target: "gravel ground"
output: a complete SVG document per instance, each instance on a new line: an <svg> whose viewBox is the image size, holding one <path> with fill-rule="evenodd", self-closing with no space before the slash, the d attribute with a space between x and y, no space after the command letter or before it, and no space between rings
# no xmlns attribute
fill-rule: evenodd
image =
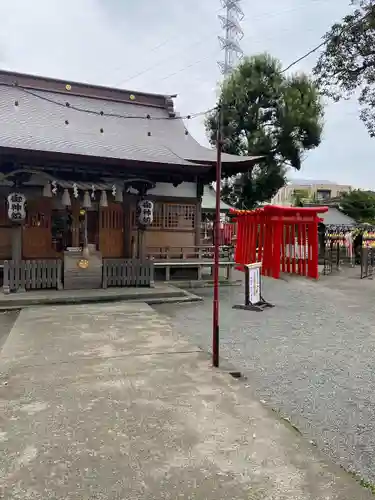
<svg viewBox="0 0 375 500"><path fill-rule="evenodd" d="M249 390L255 391L259 398L286 416L290 416L293 423L335 461L375 483L375 364L375 308L373 304L375 281L357 280L356 276L342 277L324 277L318 284L298 277L288 281L264 279L264 297L277 306L262 313L233 310L232 305L243 302L243 289L236 287L221 288L220 316L221 320L221 356L226 358L248 376ZM203 303L155 306L158 311L171 317L177 329L201 347L210 350L212 325L212 290L206 289L200 294L206 298Z"/></svg>

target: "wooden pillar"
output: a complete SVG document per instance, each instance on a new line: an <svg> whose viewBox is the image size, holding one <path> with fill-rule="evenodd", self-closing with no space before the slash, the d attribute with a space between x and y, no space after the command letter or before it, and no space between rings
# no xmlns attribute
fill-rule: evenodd
<svg viewBox="0 0 375 500"><path fill-rule="evenodd" d="M124 254L125 258L132 258L132 203L131 196L124 194L123 199L124 226Z"/></svg>
<svg viewBox="0 0 375 500"><path fill-rule="evenodd" d="M73 201L72 199L72 247L79 247L80 226L79 215L80 209L80 205L78 201L74 199Z"/></svg>
<svg viewBox="0 0 375 500"><path fill-rule="evenodd" d="M138 228L137 235L137 258L141 260L145 260L146 255L145 240L145 230L139 229Z"/></svg>
<svg viewBox="0 0 375 500"><path fill-rule="evenodd" d="M196 212L195 225L196 223L195 232L195 246L199 246L202 244L201 239L201 232L202 212L202 198L199 198L197 202L196 208Z"/></svg>
<svg viewBox="0 0 375 500"><path fill-rule="evenodd" d="M16 267L20 265L22 260L22 224L13 224L12 229L12 260L15 264ZM23 285L20 285L16 292L25 292L26 290ZM4 290L5 293L9 293L10 290ZM23 281L21 278L21 284Z"/></svg>
<svg viewBox="0 0 375 500"><path fill-rule="evenodd" d="M12 260L16 262L18 262L22 260L22 225L20 224L14 224L12 227Z"/></svg>

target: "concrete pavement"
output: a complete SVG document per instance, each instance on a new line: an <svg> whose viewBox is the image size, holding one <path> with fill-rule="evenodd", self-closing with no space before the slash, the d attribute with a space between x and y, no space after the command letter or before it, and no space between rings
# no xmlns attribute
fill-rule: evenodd
<svg viewBox="0 0 375 500"><path fill-rule="evenodd" d="M0 358L0 498L15 500L162 499L188 499L211 500L225 499L280 500L359 500L370 498L370 494L342 470L330 464L312 447L252 397L242 383L219 371L212 369L206 355L174 333L168 320L145 304L118 303L90 305L43 307L23 310L5 343Z"/></svg>
<svg viewBox="0 0 375 500"><path fill-rule="evenodd" d="M261 314L231 309L233 304L243 303L245 291L241 287L221 289L220 312L220 328L221 354L240 370L247 375L258 398L291 419L308 440L313 440L322 451L330 456L331 460L358 474L375 485L375 309L374 304L375 280L360 280L358 267L345 278L344 271L338 276L327 276L316 282L301 277L291 278L288 282L268 278L264 279L264 297L276 306ZM205 297L204 302L179 306L157 306L157 311L171 316L176 329L192 342L206 350L211 348L211 340L207 333L212 327L212 290L203 290L196 293Z"/></svg>
<svg viewBox="0 0 375 500"><path fill-rule="evenodd" d="M30 306L53 305L66 305L115 302L120 301L144 302L150 304L192 302L201 300L201 298L187 291L170 284L157 283L154 287L127 287L117 287L105 289L71 290L35 290L24 292L5 294L0 294L0 311L19 310Z"/></svg>

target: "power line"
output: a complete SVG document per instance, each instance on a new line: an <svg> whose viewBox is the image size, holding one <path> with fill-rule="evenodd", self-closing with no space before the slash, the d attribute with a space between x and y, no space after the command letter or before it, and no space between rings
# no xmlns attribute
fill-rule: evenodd
<svg viewBox="0 0 375 500"><path fill-rule="evenodd" d="M327 41L324 41L312 49L302 56L297 59L291 63L285 68L281 71L283 73L287 71L291 68L317 51L322 47L328 43Z"/></svg>
<svg viewBox="0 0 375 500"><path fill-rule="evenodd" d="M182 67L182 68L166 76L159 79L153 80L153 82L158 82L166 80L196 65L210 58L211 54L203 58L201 58L194 62ZM251 34L243 38L243 41L250 39L255 35ZM263 40L272 40L275 38L273 37L267 37ZM216 49L212 54L212 55L216 55L220 49ZM310 27L309 29L305 31L313 31ZM200 82L200 79L196 80ZM287 31L289 30L285 30L283 31ZM282 71L286 71L286 68L285 70Z"/></svg>
<svg viewBox="0 0 375 500"><path fill-rule="evenodd" d="M78 112L90 114L95 116L108 117L123 119L138 119L158 121L161 120L190 120L208 113L214 110L215 107L207 110L182 116L166 117L156 117L149 114L141 115L125 115L114 113L107 113L103 111L92 110L85 108L73 105L68 102L62 102L30 90L19 85L14 84L13 86L23 92L36 98L54 105L70 110ZM0 87L9 87L9 84L0 83Z"/></svg>
<svg viewBox="0 0 375 500"><path fill-rule="evenodd" d="M146 68L119 82L115 84L115 87L122 85L150 71L164 62L168 62L173 55L170 57L165 58L158 62ZM150 50L151 53L164 46L170 41L174 40L181 37L181 34L180 34L165 41ZM200 44L204 41L212 36L211 34L199 38L197 41L192 44L188 45L188 46L185 50L186 50ZM215 13L221 12L222 7L215 11ZM181 52L179 51L175 53L175 57Z"/></svg>
<svg viewBox="0 0 375 500"><path fill-rule="evenodd" d="M361 24L371 13L367 13L354 23L348 26L342 28L339 34L334 36L328 37L315 47L291 63L285 68L281 71L283 73L289 70L289 69L308 57L330 42L336 37L338 42L340 38L344 32Z"/></svg>
<svg viewBox="0 0 375 500"><path fill-rule="evenodd" d="M218 52L218 50L213 51L215 52L209 54L209 55L202 58L189 64L178 70L162 78L157 80L157 82L160 82L168 79L198 64L210 58Z"/></svg>
<svg viewBox="0 0 375 500"><path fill-rule="evenodd" d="M186 119L189 120L209 113L217 109L217 106L204 111L183 116L167 117L153 117L148 114L139 116L131 115L123 115L115 113L106 113L102 111L92 110L72 105L68 102L64 103L60 101L57 101L44 95L39 94L19 85L13 85L23 92L34 97L64 108L73 110L74 111L86 113L98 116L103 116L124 119L164 120L176 120L174 119L182 120ZM331 36L303 55L291 63L281 71L285 72L298 63L303 60L323 46L329 43L333 37ZM355 23L342 29L340 33L333 38L340 37L347 29L352 28L364 21L371 13L367 13ZM10 85L4 84L0 84L0 86L8 87Z"/></svg>
<svg viewBox="0 0 375 500"><path fill-rule="evenodd" d="M186 52L188 50L200 44L209 39L214 35L220 35L220 33L215 30L204 36L198 39L198 40L184 48L179 50L170 56L163 59L151 65L123 80L114 84L114 88L120 86L152 70L162 64L168 62L173 58L179 56L182 51ZM267 19L277 17L297 11L302 9L299 7L285 10L281 12L273 13L266 13L253 17L252 20L253 22L266 17ZM216 10L214 14L219 12L223 9L221 8ZM157 49L155 47L149 50L152 52ZM160 47L160 45L165 45L164 41L163 43L156 46L156 47ZM171 40L173 40L179 37L172 37ZM314 1L318 2L321 0L316 0ZM249 37L245 37L244 40L245 40Z"/></svg>
<svg viewBox="0 0 375 500"><path fill-rule="evenodd" d="M368 13L363 16L357 21L349 26L342 28L339 34L334 37L328 37L312 49L307 52L302 56L298 58L291 63L280 72L284 73L297 64L311 55L317 51L322 47L328 44L332 39L337 37L339 39L346 30L353 28L362 23L371 13ZM207 113L217 109L217 106L207 111ZM184 68L178 72L182 72L185 68ZM168 76L173 76L173 74L172 74Z"/></svg>

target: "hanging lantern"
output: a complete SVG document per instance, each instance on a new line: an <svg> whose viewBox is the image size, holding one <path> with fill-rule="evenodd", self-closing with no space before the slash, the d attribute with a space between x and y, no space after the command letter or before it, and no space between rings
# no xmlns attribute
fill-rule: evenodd
<svg viewBox="0 0 375 500"><path fill-rule="evenodd" d="M117 189L115 196L115 202L122 203L123 201L123 193L121 189Z"/></svg>
<svg viewBox="0 0 375 500"><path fill-rule="evenodd" d="M70 196L69 191L68 189L64 189L63 195L62 198L62 204L65 206L71 206L71 200Z"/></svg>
<svg viewBox="0 0 375 500"><path fill-rule="evenodd" d="M108 207L107 193L104 189L101 193L100 204L101 207Z"/></svg>
<svg viewBox="0 0 375 500"><path fill-rule="evenodd" d="M82 203L83 208L87 209L91 208L92 204L91 205L91 200L90 195L88 191L86 191L84 192L83 205Z"/></svg>
<svg viewBox="0 0 375 500"><path fill-rule="evenodd" d="M91 197L94 201L95 197L95 187L94 183L91 187Z"/></svg>
<svg viewBox="0 0 375 500"><path fill-rule="evenodd" d="M45 197L51 198L52 196L51 184L52 183L48 182L45 185L44 184L42 196Z"/></svg>
<svg viewBox="0 0 375 500"><path fill-rule="evenodd" d="M112 186L112 196L114 197L116 196L117 188L115 184L113 185Z"/></svg>
<svg viewBox="0 0 375 500"><path fill-rule="evenodd" d="M152 201L148 200L142 200L138 202L137 207L137 220L139 225L144 226L148 226L152 224L153 220L153 215L154 205Z"/></svg>

